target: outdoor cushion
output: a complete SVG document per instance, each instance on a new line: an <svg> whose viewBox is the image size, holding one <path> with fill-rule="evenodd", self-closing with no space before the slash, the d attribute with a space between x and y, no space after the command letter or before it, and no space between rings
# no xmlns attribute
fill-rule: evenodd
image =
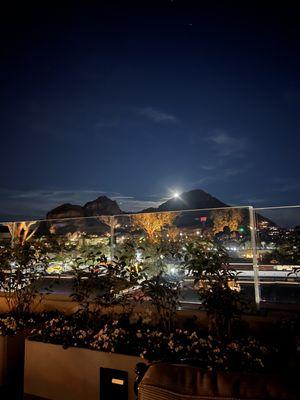
<svg viewBox="0 0 300 400"><path fill-rule="evenodd" d="M211 371L206 371L197 367L187 365L162 363L152 365L146 373L139 387L138 400L204 400L208 399L239 400L300 400L299 388L295 380L272 375L241 373L231 373Z"/></svg>

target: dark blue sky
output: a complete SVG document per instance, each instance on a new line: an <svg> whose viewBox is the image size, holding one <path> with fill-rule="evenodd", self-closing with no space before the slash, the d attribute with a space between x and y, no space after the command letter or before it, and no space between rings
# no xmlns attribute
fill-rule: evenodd
<svg viewBox="0 0 300 400"><path fill-rule="evenodd" d="M0 215L2 219L43 216L47 210L63 202L83 203L104 193L118 200L124 210L135 210L156 204L170 195L171 191L201 188L229 204L278 205L299 203L300 192L299 171L300 87L300 9L294 1L191 1L187 0L133 1L66 1L40 2L39 6L30 1L13 3L1 12L1 61L0 65L1 87L0 130L1 134Z"/></svg>

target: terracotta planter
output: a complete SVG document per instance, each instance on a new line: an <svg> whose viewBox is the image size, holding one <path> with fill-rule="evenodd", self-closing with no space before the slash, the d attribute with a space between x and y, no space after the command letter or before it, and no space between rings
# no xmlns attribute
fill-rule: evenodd
<svg viewBox="0 0 300 400"><path fill-rule="evenodd" d="M116 369L128 372L128 390L129 400L135 400L134 389L135 367L138 362L143 362L142 358L119 354L102 352L79 348L74 348L62 349L63 346L25 340L25 356L24 389L25 393L48 399L57 400L100 400L100 367Z"/></svg>

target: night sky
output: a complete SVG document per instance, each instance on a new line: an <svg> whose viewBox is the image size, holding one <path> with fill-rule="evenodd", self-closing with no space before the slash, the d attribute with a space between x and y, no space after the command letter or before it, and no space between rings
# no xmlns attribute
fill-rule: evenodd
<svg viewBox="0 0 300 400"><path fill-rule="evenodd" d="M6 7L1 6L0 39L1 51L0 74L1 96L0 121L1 143L0 196L0 216L2 220L43 217L48 210L64 202L82 204L104 194L117 200L124 211L135 210L155 205L171 196L173 192L201 188L228 204L264 206L299 204L300 190L299 174L300 82L300 8L295 1L191 1L187 0L133 1L62 1L54 2L9 1Z"/></svg>

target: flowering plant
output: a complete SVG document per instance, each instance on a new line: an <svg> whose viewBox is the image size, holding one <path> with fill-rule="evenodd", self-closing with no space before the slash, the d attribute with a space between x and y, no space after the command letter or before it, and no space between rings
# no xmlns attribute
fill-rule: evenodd
<svg viewBox="0 0 300 400"><path fill-rule="evenodd" d="M21 333L25 334L29 331L42 319L42 315L30 314L23 317L16 317L10 314L2 314L0 317L0 336L12 336Z"/></svg>
<svg viewBox="0 0 300 400"><path fill-rule="evenodd" d="M182 361L192 363L211 370L215 369L229 371L253 371L262 369L265 365L265 360L269 353L266 347L262 346L259 342L252 338L240 339L227 342L218 340L209 335L206 336L196 331L177 329L168 335L160 331L147 329L147 332L137 331L136 335L144 346L140 356L150 361L167 361L178 362Z"/></svg>
<svg viewBox="0 0 300 400"><path fill-rule="evenodd" d="M130 331L121 326L120 321L115 320L110 323L106 323L94 337L94 340L90 343L91 348L102 351L115 352L124 352L128 351L131 347L131 338Z"/></svg>
<svg viewBox="0 0 300 400"><path fill-rule="evenodd" d="M266 348L253 338L233 339L218 339L196 329L175 329L170 332L145 324L138 320L131 324L128 317L121 316L118 320L102 319L97 328L87 328L78 325L75 318L59 315L46 321L40 329L35 329L32 333L32 339L55 344L60 344L65 347L72 346L89 348L93 350L139 356L150 362L158 361L185 362L192 363L203 368L231 371L254 371L263 369L269 352Z"/></svg>
<svg viewBox="0 0 300 400"><path fill-rule="evenodd" d="M261 345L259 341L251 337L240 339L241 340L230 341L222 346L222 355L224 360L226 360L226 370L236 370L237 368L244 371L249 371L261 369L265 367L265 358L269 355L270 351L266 347Z"/></svg>
<svg viewBox="0 0 300 400"><path fill-rule="evenodd" d="M69 317L62 314L58 314L58 315L45 321L43 325L39 328L36 328L31 331L31 339L44 342L63 345L65 347L73 346L84 347L89 347L90 342L92 341L93 329L80 327L75 317Z"/></svg>
<svg viewBox="0 0 300 400"><path fill-rule="evenodd" d="M14 317L10 316L2 316L0 319L0 336L12 336L16 334L18 329L18 325L16 320Z"/></svg>

